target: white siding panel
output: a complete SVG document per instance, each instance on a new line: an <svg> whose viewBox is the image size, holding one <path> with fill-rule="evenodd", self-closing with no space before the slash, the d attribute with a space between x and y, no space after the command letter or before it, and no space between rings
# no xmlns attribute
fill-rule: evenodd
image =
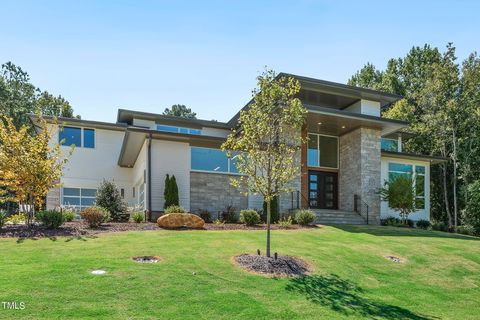
<svg viewBox="0 0 480 320"><path fill-rule="evenodd" d="M133 202L132 193L127 191L131 189L131 174L132 170L128 168L121 168L117 164L124 136L124 132L111 130L99 129L95 129L95 148L88 148L78 147L74 149L64 170L64 175L61 180L64 186L71 187L98 188L103 179L110 180L114 180L118 187L125 189L125 200L129 202ZM53 138L52 143L58 143L58 129ZM63 153L67 154L70 148L66 146L62 146Z"/></svg>
<svg viewBox="0 0 480 320"><path fill-rule="evenodd" d="M180 205L190 211L190 160L191 156L190 151L190 147L188 143L174 142L158 140L152 140L151 153L152 151L152 211L162 211L164 202L164 183L166 174L175 175L179 191L179 195Z"/></svg>
<svg viewBox="0 0 480 320"><path fill-rule="evenodd" d="M217 128L203 127L202 130L202 135L212 136L217 137L227 137L229 133L230 135L230 130L219 129Z"/></svg>

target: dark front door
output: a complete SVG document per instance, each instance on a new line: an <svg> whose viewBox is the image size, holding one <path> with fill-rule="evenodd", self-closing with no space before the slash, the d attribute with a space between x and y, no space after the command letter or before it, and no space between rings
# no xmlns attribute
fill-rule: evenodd
<svg viewBox="0 0 480 320"><path fill-rule="evenodd" d="M337 204L337 184L338 182L337 177L337 173L327 172L323 172L309 171L309 205L311 208L326 209L337 209L338 205Z"/></svg>

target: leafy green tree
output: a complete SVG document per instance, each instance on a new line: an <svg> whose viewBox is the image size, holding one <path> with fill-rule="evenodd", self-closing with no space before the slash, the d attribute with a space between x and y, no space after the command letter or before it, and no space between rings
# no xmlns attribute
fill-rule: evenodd
<svg viewBox="0 0 480 320"><path fill-rule="evenodd" d="M44 91L38 96L36 106L38 110L40 110L43 115L58 117L74 118L80 118L80 116L74 116L74 112L73 109L68 101L60 95L56 97L46 91Z"/></svg>
<svg viewBox="0 0 480 320"><path fill-rule="evenodd" d="M172 105L171 109L167 108L164 110L163 114L166 115L174 116L179 117L190 119L196 119L196 113L191 111L191 109L186 107L185 105L175 104L176 105Z"/></svg>
<svg viewBox="0 0 480 320"><path fill-rule="evenodd" d="M30 83L29 75L19 67L10 62L1 65L0 78L0 114L1 114L12 119L15 126L19 128L23 125L30 125L28 117L28 113L34 113L36 105L36 96L38 91L33 84Z"/></svg>
<svg viewBox="0 0 480 320"><path fill-rule="evenodd" d="M465 209L462 213L462 217L464 224L472 226L476 235L480 235L480 180L471 183L468 187L469 197Z"/></svg>
<svg viewBox="0 0 480 320"><path fill-rule="evenodd" d="M413 183L411 177L399 176L393 180L389 182L385 182L384 187L380 189L380 196L382 200L388 202L389 207L399 212L404 224L407 224L408 215L415 211L414 202L415 198L414 189Z"/></svg>
<svg viewBox="0 0 480 320"><path fill-rule="evenodd" d="M126 202L122 199L120 191L114 182L112 181L103 180L97 191L96 200L96 206L100 207L108 211L112 220L119 220L119 215L127 212L127 206Z"/></svg>
<svg viewBox="0 0 480 320"><path fill-rule="evenodd" d="M270 258L270 241L271 201L281 193L291 191L290 183L300 172L300 161L299 152L302 142L301 129L305 122L306 110L299 99L295 97L300 89L300 83L292 77L283 77L277 78L274 71L268 70L258 77L258 86L253 92L253 99L248 108L241 111L237 126L228 137L222 148L230 158L235 151L238 171L244 175L231 179L232 185L238 188L262 195L267 204L267 232L266 255Z"/></svg>
<svg viewBox="0 0 480 320"><path fill-rule="evenodd" d="M468 184L480 177L480 167L476 161L480 156L480 77L480 60L476 53L472 53L460 66L456 61L455 50L452 44L448 44L444 53L428 45L412 48L404 58L390 59L385 70L378 70L369 63L349 80L349 84L385 91L405 96L401 100L383 110L383 117L406 120L411 123L409 129L415 136L404 141L403 147L406 152L434 155L442 155L449 159L448 163L431 167L431 200L432 215L435 219L447 221L450 229L455 229L458 222L458 214L469 199Z"/></svg>
<svg viewBox="0 0 480 320"><path fill-rule="evenodd" d="M34 131L28 118L28 114L38 114L52 116L73 117L73 110L67 100L60 96L56 97L45 91L41 93L39 89L34 86L30 81L29 75L20 67L10 62L2 64L0 72L0 114L11 118L18 129L25 124L29 129L29 133L33 135Z"/></svg>

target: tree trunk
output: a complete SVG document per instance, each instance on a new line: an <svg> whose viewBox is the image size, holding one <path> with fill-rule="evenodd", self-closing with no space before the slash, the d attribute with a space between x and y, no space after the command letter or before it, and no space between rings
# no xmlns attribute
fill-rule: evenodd
<svg viewBox="0 0 480 320"><path fill-rule="evenodd" d="M453 172L453 190L454 220L454 231L457 232L457 219L458 215L457 202L457 162L456 141L456 135L455 128L453 128L452 132L453 152L453 167L454 165Z"/></svg>
<svg viewBox="0 0 480 320"><path fill-rule="evenodd" d="M447 181L446 164L442 164L443 178L444 199L445 207L448 219L449 230L452 226L452 218L450 210L448 196L447 185Z"/></svg>
<svg viewBox="0 0 480 320"><path fill-rule="evenodd" d="M267 202L267 233L266 252L266 256L269 257L270 257L270 229L271 211L271 200Z"/></svg>

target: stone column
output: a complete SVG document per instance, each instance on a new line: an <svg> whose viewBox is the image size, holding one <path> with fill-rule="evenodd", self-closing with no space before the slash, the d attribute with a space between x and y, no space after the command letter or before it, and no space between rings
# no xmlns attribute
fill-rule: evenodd
<svg viewBox="0 0 480 320"><path fill-rule="evenodd" d="M364 202L369 205L369 222L377 225L380 221L380 198L377 192L381 186L381 162L380 139L381 135L379 129L367 128L362 127L341 136L339 140L340 157L339 180L339 206L341 210L354 211L354 194L359 195Z"/></svg>

